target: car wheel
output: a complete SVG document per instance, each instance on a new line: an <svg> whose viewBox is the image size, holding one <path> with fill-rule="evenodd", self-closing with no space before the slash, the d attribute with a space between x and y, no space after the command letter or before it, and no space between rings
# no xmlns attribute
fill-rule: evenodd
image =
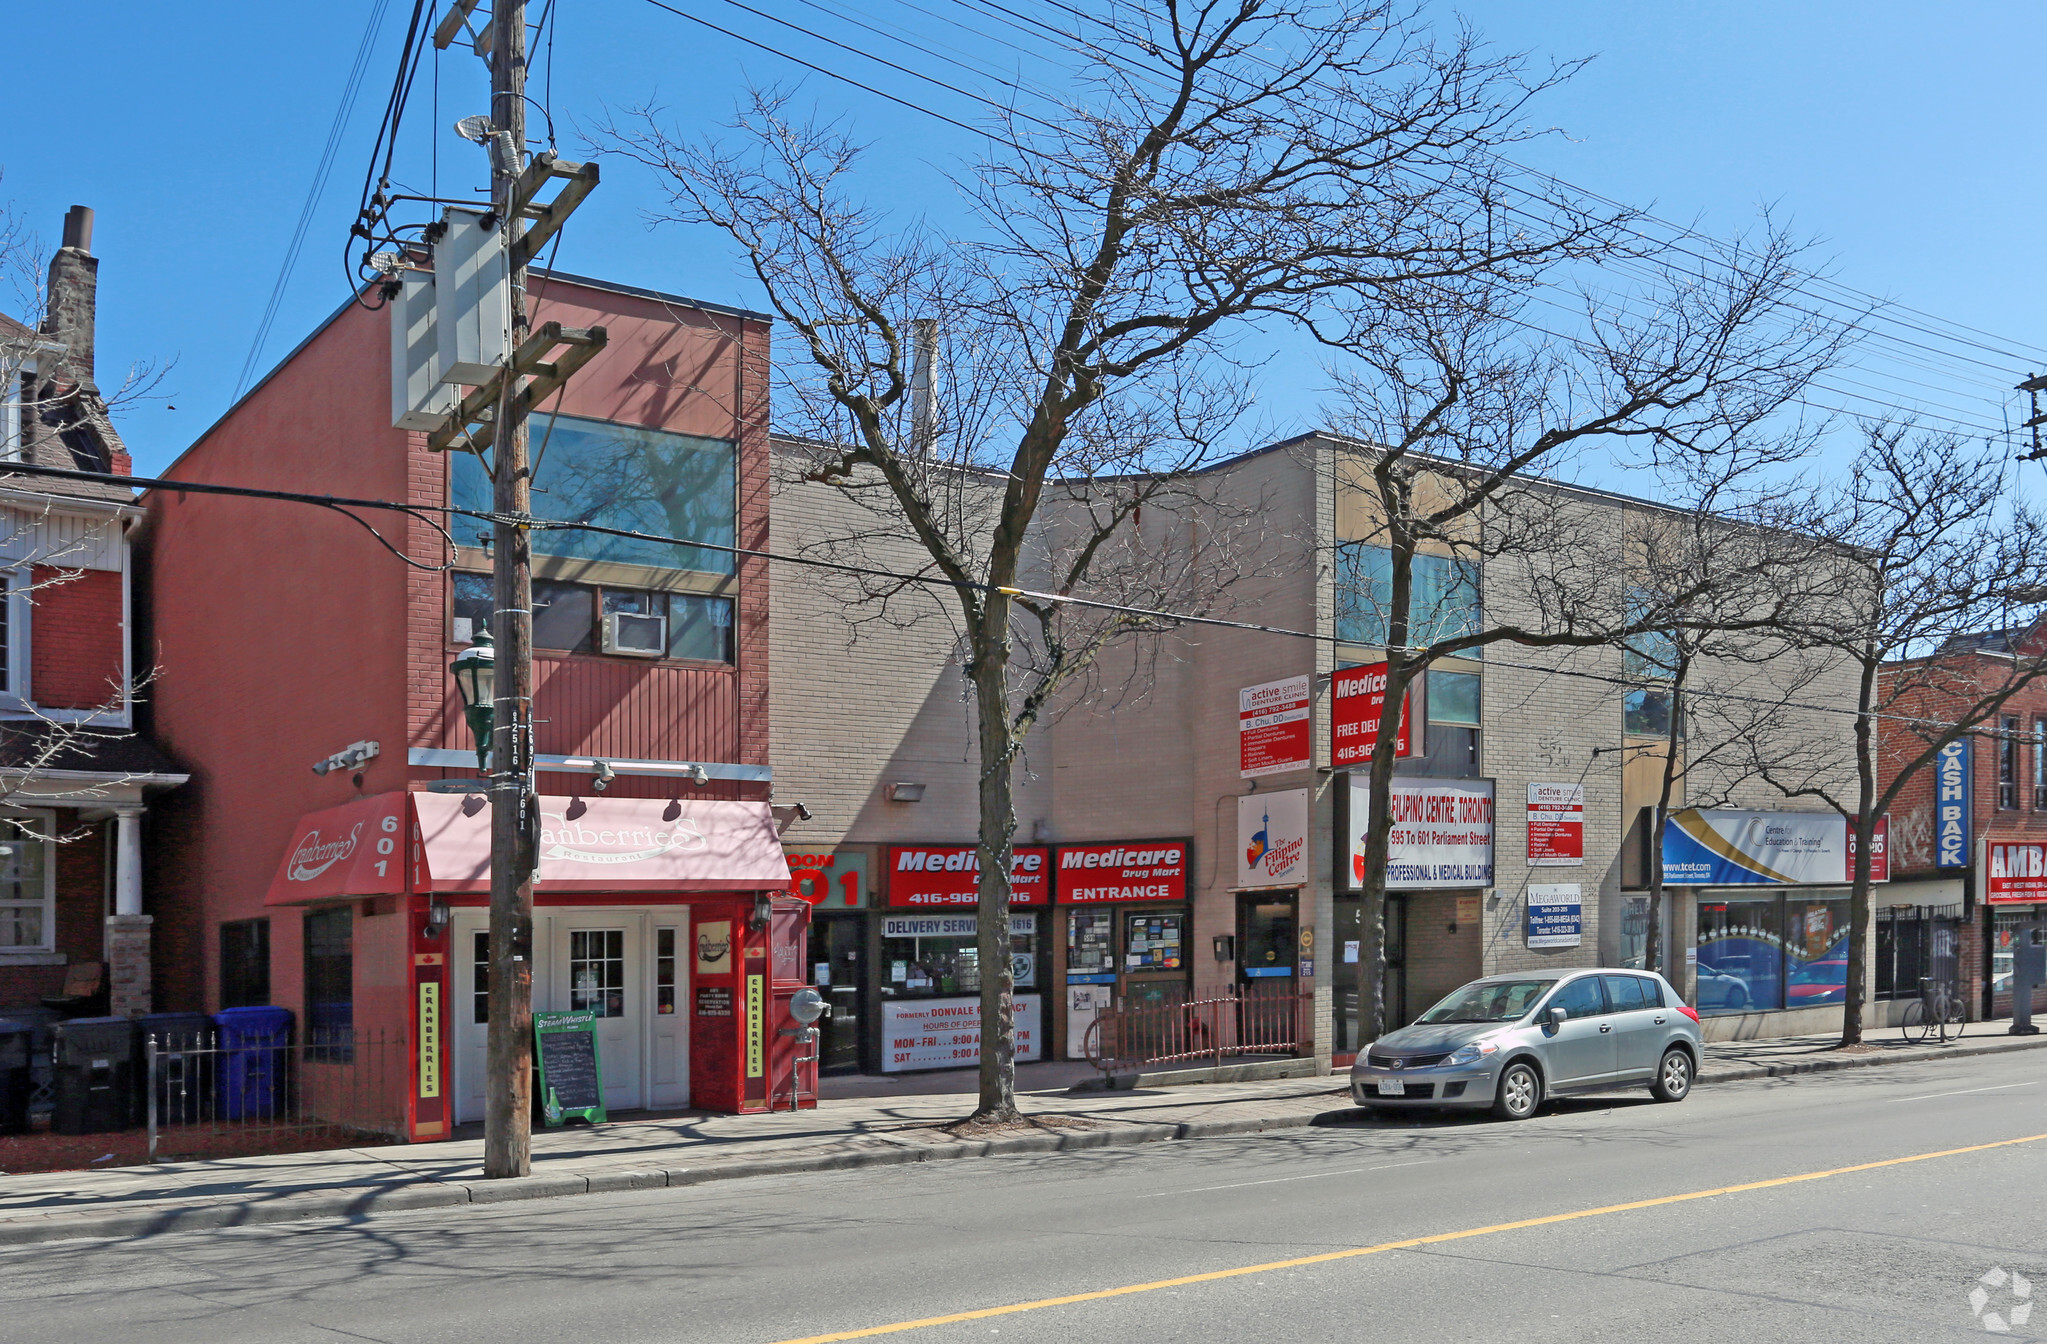
<svg viewBox="0 0 2047 1344"><path fill-rule="evenodd" d="M1511 1064L1501 1073L1492 1110L1496 1118L1508 1120L1523 1120L1534 1114L1541 1104L1543 1088L1540 1076L1532 1065L1524 1061L1518 1061Z"/></svg>
<svg viewBox="0 0 2047 1344"><path fill-rule="evenodd" d="M1679 1102L1689 1094L1692 1083L1693 1066L1690 1055L1682 1048L1671 1048L1665 1052L1660 1061L1650 1090L1653 1097L1659 1102Z"/></svg>

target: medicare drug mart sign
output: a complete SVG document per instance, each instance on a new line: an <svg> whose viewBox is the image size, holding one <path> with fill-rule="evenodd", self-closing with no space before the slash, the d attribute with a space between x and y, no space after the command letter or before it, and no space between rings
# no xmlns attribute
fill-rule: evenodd
<svg viewBox="0 0 2047 1344"><path fill-rule="evenodd" d="M1494 885L1494 781L1481 779L1396 778L1393 782L1386 887L1391 890ZM1360 772L1349 775L1348 814L1349 850L1348 868L1353 884L1363 884L1370 794L1370 779Z"/></svg>
<svg viewBox="0 0 2047 1344"><path fill-rule="evenodd" d="M1331 762L1336 766L1365 764L1376 748L1384 706L1388 664L1382 662L1339 670L1332 675L1331 725ZM1410 698L1403 698L1395 750L1396 756L1410 756Z"/></svg>
<svg viewBox="0 0 2047 1344"><path fill-rule="evenodd" d="M1307 675L1240 688L1240 777L1253 778L1307 768L1311 765L1311 684Z"/></svg>
<svg viewBox="0 0 2047 1344"><path fill-rule="evenodd" d="M978 904L979 869L976 845L915 845L890 847L887 851L889 907L972 907ZM1041 906L1049 904L1051 850L1041 846L1024 846L1013 849L1010 904L1014 906Z"/></svg>
<svg viewBox="0 0 2047 1344"><path fill-rule="evenodd" d="M1186 839L1127 843L1063 846L1057 852L1057 900L1062 903L1151 900L1180 902L1187 899L1187 858L1190 846Z"/></svg>

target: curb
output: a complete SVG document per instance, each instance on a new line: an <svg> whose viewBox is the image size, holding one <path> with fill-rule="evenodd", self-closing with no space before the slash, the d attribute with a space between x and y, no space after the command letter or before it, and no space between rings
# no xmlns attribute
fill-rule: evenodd
<svg viewBox="0 0 2047 1344"><path fill-rule="evenodd" d="M422 1181L393 1185L293 1192L260 1201L227 1199L134 1207L112 1214L78 1216L54 1213L39 1219L0 1221L0 1248L78 1239L127 1238L325 1218L358 1219L381 1213L666 1188L681 1188L752 1177L797 1175L992 1156L1044 1154L1237 1135L1314 1126L1323 1110L1297 1114L1165 1124L1130 1124L1108 1129L919 1145L892 1142L851 1151L737 1161L705 1167L608 1171L586 1176L545 1174L500 1181ZM1696 1084L1702 1085L1996 1054L2047 1047L2045 1036L2022 1043L1948 1046L1899 1054L1875 1054L1701 1071ZM1348 1110L1348 1088L1336 1087L1326 1096L1343 1096Z"/></svg>

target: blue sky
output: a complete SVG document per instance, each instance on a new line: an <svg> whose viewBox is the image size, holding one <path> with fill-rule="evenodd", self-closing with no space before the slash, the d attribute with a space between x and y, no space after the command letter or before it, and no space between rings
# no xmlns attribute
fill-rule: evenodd
<svg viewBox="0 0 2047 1344"><path fill-rule="evenodd" d="M1745 227L1763 205L1816 239L1838 281L1992 335L1895 330L1906 365L1883 361L1845 374L1848 398L1920 399L1974 425L1999 425L2012 404L1999 391L2047 345L2041 314L2047 175L2040 171L2047 6L2019 3L1657 4L1486 0L1456 10L1499 44L1546 56L1598 58L1537 112L1565 133L1523 148L1522 161L1712 233ZM12 136L0 141L0 197L53 244L70 203L98 210L102 382L135 360L175 357L169 402L138 405L122 422L143 472L162 467L230 403L375 0L305 6L210 0L207 5L94 4L91 63L16 61L7 85ZM974 147L967 133L781 61L637 0L557 0L552 104L566 153L580 149L576 128L614 108L654 99L680 124L725 118L746 79L796 81L824 109L845 112L873 147L873 199L941 215L954 206L938 172ZM646 228L642 212L656 201L650 178L621 162L577 215L561 246L561 267L746 306L760 298L716 236ZM340 254L410 5L387 0L363 88L263 357L267 368L346 296ZM430 132L439 140L441 190L452 196L482 183L482 154L444 131L457 116L486 108L484 75L474 57L459 49L441 57L438 117L429 78L415 92L400 172L425 186ZM909 25L922 38L1018 69L1021 56L987 38L994 21L951 0L863 0L814 8L803 0L763 0L757 8L861 42L848 18ZM721 0L692 0L680 7L967 120L973 104L784 31ZM1311 359L1287 357L1267 371L1265 423L1280 431L1315 422L1322 375ZM10 47L20 53L77 45L79 8L36 4L9 16Z"/></svg>

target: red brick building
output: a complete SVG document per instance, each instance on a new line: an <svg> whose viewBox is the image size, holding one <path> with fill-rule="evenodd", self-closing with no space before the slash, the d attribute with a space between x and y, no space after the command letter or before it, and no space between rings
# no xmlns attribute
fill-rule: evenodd
<svg viewBox="0 0 2047 1344"><path fill-rule="evenodd" d="M130 533L142 516L129 490L111 484L25 474L8 464L127 475L130 461L94 376L98 259L91 254L93 211L73 206L49 269L45 314L35 328L0 314L0 703L0 1015L38 1019L102 1012L128 1016L151 1010L151 915L145 906L142 878L146 808L186 778L135 727L137 687L148 678L130 643Z"/></svg>
<svg viewBox="0 0 2047 1344"><path fill-rule="evenodd" d="M1907 781L1891 811L1892 882L1879 896L1874 987L1878 996L1913 997L1919 975L1952 974L1961 984L1973 1019L2009 1016L2013 942L2047 921L2047 884L2023 880L2016 859L2031 855L2047 863L2047 678L2026 686L2006 701L2001 711ZM1924 747L1908 719L1949 719L1975 698L2010 681L2022 659L2036 658L2047 643L2047 625L1955 638L1930 658L1899 663L1886 673L1892 715L1881 727L1883 784ZM2036 993L2035 1011L2047 1011L2047 989ZM1951 950L1954 957L1952 972L1937 962Z"/></svg>
<svg viewBox="0 0 2047 1344"><path fill-rule="evenodd" d="M155 698L155 731L194 775L166 827L155 880L177 908L166 930L165 1000L179 1009L268 1004L291 1008L305 1040L328 1033L403 1039L409 1059L404 1133L431 1138L480 1115L486 1016L487 798L449 663L492 619L485 522L431 512L449 504L489 508L489 479L474 455L429 452L425 435L393 428L391 310L347 303L165 473L175 479L412 502L428 515L352 518L313 506L158 489L144 499L152 632L164 670ZM757 1028L741 978L767 948L754 897L788 885L768 808L766 566L724 551L542 529L535 534L536 747L543 830L534 953L536 1009L597 1008L607 1106L758 1106L766 1093L760 1070L731 1077L734 1032ZM606 328L609 344L532 420L536 513L730 547L767 546L768 319L755 314L596 280L534 272L535 322Z"/></svg>

